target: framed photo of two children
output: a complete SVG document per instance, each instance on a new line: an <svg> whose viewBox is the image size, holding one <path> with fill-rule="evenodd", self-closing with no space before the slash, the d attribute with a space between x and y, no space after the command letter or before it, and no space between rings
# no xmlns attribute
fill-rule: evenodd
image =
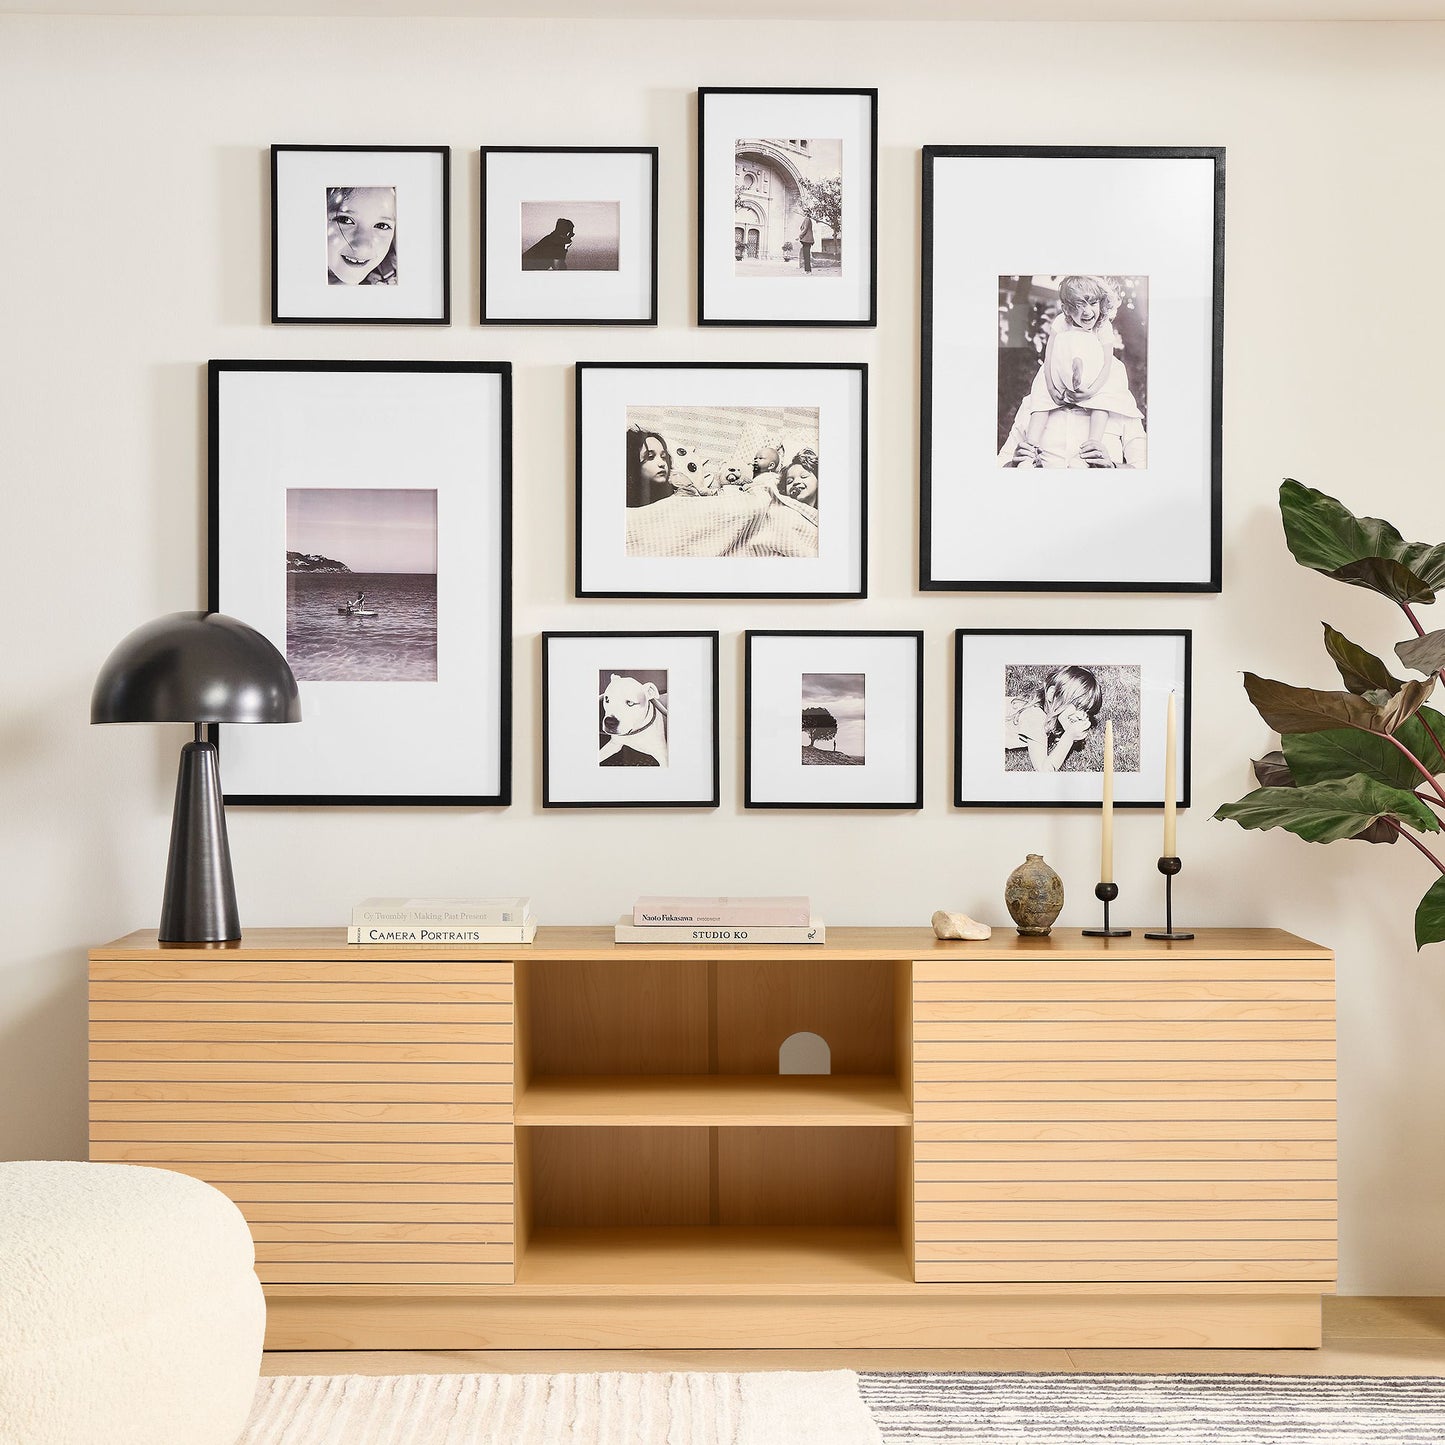
<svg viewBox="0 0 1445 1445"><path fill-rule="evenodd" d="M1221 585L1220 554L1224 152L1221 148L933 147L924 148L920 586L923 590L1217 592Z"/></svg>

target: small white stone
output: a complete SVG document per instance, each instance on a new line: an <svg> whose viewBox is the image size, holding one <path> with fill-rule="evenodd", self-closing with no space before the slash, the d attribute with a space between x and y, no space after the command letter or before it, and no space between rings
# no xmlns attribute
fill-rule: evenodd
<svg viewBox="0 0 1445 1445"><path fill-rule="evenodd" d="M991 937L992 930L990 926L980 923L965 913L940 910L932 914L932 926L937 937L941 939L985 940Z"/></svg>

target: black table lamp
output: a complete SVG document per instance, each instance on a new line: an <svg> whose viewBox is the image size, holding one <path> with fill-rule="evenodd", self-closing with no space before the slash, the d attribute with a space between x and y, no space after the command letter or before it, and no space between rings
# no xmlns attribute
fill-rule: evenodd
<svg viewBox="0 0 1445 1445"><path fill-rule="evenodd" d="M182 748L159 933L160 942L200 943L229 941L241 938L215 744L205 739L204 726L210 723L290 723L302 720L296 681L283 655L263 635L233 617L196 611L169 614L134 630L113 650L100 671L91 700L91 723L184 722L194 725L196 738Z"/></svg>

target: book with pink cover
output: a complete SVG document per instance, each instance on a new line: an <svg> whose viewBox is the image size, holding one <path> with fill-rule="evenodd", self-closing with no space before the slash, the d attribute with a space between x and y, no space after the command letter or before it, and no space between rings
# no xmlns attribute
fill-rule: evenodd
<svg viewBox="0 0 1445 1445"><path fill-rule="evenodd" d="M812 911L809 898L800 896L716 897L642 896L635 902L632 921L635 926L703 927L807 927L811 921Z"/></svg>

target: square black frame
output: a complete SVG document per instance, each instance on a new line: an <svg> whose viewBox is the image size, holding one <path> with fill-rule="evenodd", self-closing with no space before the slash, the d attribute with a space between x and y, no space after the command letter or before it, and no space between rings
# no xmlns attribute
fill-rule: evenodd
<svg viewBox="0 0 1445 1445"><path fill-rule="evenodd" d="M984 145L972 146L928 145L922 151L920 464L919 590L926 591L1013 592L1219 593L1222 589L1222 421L1224 333L1225 147L1151 147L1105 146L1083 147ZM1114 159L1209 160L1213 166L1213 246L1210 383L1210 576L1202 581L982 580L976 582L934 578L932 563L934 276L932 237L934 227L935 163L938 159Z"/></svg>
<svg viewBox="0 0 1445 1445"><path fill-rule="evenodd" d="M633 146L485 146L480 148L480 174L479 197L480 232L479 244L480 276L479 318L482 325L651 326L658 326L659 152L657 147ZM651 210L650 240L651 254L650 310L646 317L596 318L591 317L569 318L547 317L536 318L488 317L487 312L487 160L491 154L619 154L651 156L650 206Z"/></svg>

